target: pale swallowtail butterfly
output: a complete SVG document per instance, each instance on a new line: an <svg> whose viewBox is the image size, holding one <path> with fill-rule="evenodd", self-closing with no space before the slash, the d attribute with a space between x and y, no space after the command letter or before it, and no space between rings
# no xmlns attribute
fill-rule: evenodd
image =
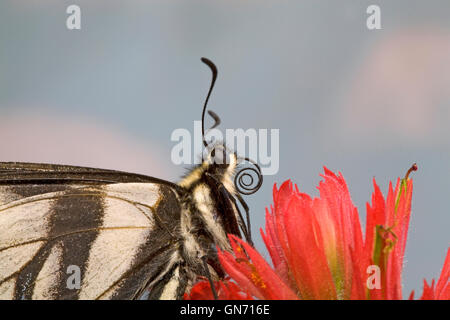
<svg viewBox="0 0 450 320"><path fill-rule="evenodd" d="M144 296L149 299L180 299L199 277L205 277L211 281L223 278L224 274L217 259L216 246L224 250L231 249L226 234L242 236L251 243L249 211L240 194L251 194L261 186L262 178L260 167L248 159L240 159L235 153L223 154L226 149L223 144L209 147L205 140L204 120L206 107L217 76L217 70L214 64L206 58L201 58L212 70L213 78L203 107L202 118L203 143L209 152L202 163L192 169L178 184L152 177L137 174L108 170L61 165L8 162L0 163L0 299L140 299ZM67 281L70 267L77 266L81 276L79 287L69 288ZM218 153L230 160L222 164L216 160ZM251 166L237 170L243 160ZM220 121L214 113L208 112L216 121L215 127ZM246 211L246 219L241 213L239 206ZM251 182L242 179L249 176Z"/></svg>

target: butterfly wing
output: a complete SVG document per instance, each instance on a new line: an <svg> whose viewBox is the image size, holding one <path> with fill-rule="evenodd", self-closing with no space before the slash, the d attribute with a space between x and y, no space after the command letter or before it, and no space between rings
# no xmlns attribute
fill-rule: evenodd
<svg viewBox="0 0 450 320"><path fill-rule="evenodd" d="M62 165L34 163L8 162L0 162L0 185L19 184L27 183L48 184L100 184L134 182L166 184L176 189L179 187L176 184L157 178L144 175L119 171L103 169Z"/></svg>
<svg viewBox="0 0 450 320"><path fill-rule="evenodd" d="M167 185L156 183L104 183L105 171L96 169L91 172L73 167L50 167L51 171L39 170L49 168L41 165L36 168L22 164L13 168L10 163L7 168L3 165L0 180L4 182L13 181L0 186L0 299L138 299L146 287L157 291L173 278L172 273L179 272L180 260L177 248L178 242L176 234L180 217L180 208L177 193ZM59 172L68 172L71 176L60 182ZM129 179L134 176L115 174L116 179ZM154 298L160 297L150 290L150 296ZM45 182L50 178L51 183Z"/></svg>

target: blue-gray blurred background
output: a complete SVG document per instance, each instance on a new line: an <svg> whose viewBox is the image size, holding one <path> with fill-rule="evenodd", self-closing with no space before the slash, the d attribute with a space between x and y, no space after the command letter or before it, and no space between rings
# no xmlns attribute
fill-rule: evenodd
<svg viewBox="0 0 450 320"><path fill-rule="evenodd" d="M209 84L210 72L198 59L206 55L219 66L219 77L211 101L211 108L221 115L223 128L280 128L280 170L276 176L267 176L261 191L247 199L251 208L257 248L264 249L257 230L264 225L264 209L272 203L272 186L290 178L304 191L315 195L323 165L343 173L364 222L365 203L371 199L373 176L386 194L389 180L402 176L413 162L418 162L419 171L414 174L413 208L404 272L404 297L413 289L421 292L423 278L438 277L449 245L450 209L448 203L450 192L450 1L362 1L278 1L249 0L203 1L121 1L1 0L0 8L0 160L61 163L123 170L142 173L176 181L185 170L169 161L173 143L169 138L175 128L193 129L193 121L200 119L201 106ZM381 6L382 30L368 30L366 9L371 3ZM66 9L71 3L81 6L81 30L68 30Z"/></svg>

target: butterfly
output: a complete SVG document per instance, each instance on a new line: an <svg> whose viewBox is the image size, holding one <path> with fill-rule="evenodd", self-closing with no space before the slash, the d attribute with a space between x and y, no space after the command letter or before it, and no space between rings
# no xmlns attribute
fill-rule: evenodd
<svg viewBox="0 0 450 320"><path fill-rule="evenodd" d="M202 110L202 132L206 155L201 163L192 169L177 183L138 174L109 170L62 165L7 162L0 163L0 299L179 299L202 276L211 281L222 279L224 275L217 258L217 249L230 250L227 234L234 234L252 243L250 227L249 209L241 195L254 193L262 185L262 175L259 165L247 158L241 158L226 148L225 144L208 144L205 139L205 112L217 75L217 68L209 59L201 59L212 70L212 81ZM211 129L221 122L213 111L207 112L217 121ZM252 166L237 171L243 161ZM243 176L251 177L251 182L244 182ZM218 161L220 154L226 161ZM240 207L246 212L244 219Z"/></svg>

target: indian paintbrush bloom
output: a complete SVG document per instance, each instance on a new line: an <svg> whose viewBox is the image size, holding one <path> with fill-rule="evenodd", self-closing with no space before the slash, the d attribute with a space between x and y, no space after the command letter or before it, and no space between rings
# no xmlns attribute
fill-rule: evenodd
<svg viewBox="0 0 450 320"><path fill-rule="evenodd" d="M236 236L229 236L233 252L219 251L219 259L225 271L243 290L260 299L402 299L402 268L411 211L411 202L413 186L408 174L418 168L414 164L404 178L396 181L395 189L391 182L385 199L375 181L372 202L366 206L366 229L364 235L361 226L357 209L353 204L345 181L341 173L337 175L325 168L323 178L318 187L319 197L313 198L295 188L289 180L283 183L279 189L275 185L273 192L274 206L267 210L265 231L261 230L262 237L269 252L273 265L273 269L254 248ZM426 282L422 298L450 298L448 280L450 269L449 254L440 278L436 285L429 286ZM192 288L198 299L206 298L199 294L200 285L205 292L211 289L208 283L201 283Z"/></svg>

